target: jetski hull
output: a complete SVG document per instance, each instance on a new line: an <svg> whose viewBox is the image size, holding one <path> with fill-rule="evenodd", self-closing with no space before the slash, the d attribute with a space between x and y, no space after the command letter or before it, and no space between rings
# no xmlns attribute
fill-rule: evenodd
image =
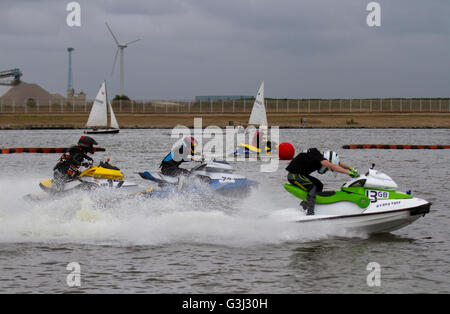
<svg viewBox="0 0 450 314"><path fill-rule="evenodd" d="M173 193L194 192L200 192L205 191L205 189L221 195L232 197L242 197L248 195L252 190L258 186L258 182L244 178L236 179L214 179L208 178L208 182L202 182L202 179L197 180L194 176L191 181L188 177L182 180L181 185L177 177L170 177L159 174L154 176L146 171L147 172L139 173L141 177L159 184L160 188L152 191L152 196L159 197L165 197L169 196ZM207 178L204 176L201 178Z"/></svg>
<svg viewBox="0 0 450 314"><path fill-rule="evenodd" d="M261 153L261 149L251 145L247 144L243 144L241 143L237 150L232 154L235 156L244 156L248 157L253 156L277 156L277 150L275 149L271 149L268 147L266 147L266 151Z"/></svg>
<svg viewBox="0 0 450 314"><path fill-rule="evenodd" d="M407 208L387 210L382 211L364 212L357 214L341 215L337 216L333 215L320 215L304 216L296 220L295 222L303 224L319 226L320 225L328 227L327 223L334 230L344 230L352 232L359 232L367 234L371 234L388 233L402 228L412 223L429 212L431 204L425 201L419 205Z"/></svg>
<svg viewBox="0 0 450 314"><path fill-rule="evenodd" d="M196 167L190 170L192 175L188 177L179 177L167 176L160 173L153 175L147 171L139 173L142 178L159 184L160 189L152 191L154 196L165 196L175 192L179 193L186 192L194 192L201 193L207 190L223 195L234 197L241 197L246 196L250 193L252 189L258 187L258 182L250 180L243 176L235 173L231 165L224 161L213 160L213 161L203 163Z"/></svg>

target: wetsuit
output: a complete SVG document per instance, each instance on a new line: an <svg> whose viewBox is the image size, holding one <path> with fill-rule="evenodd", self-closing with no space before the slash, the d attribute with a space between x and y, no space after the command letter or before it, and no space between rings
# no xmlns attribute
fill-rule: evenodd
<svg viewBox="0 0 450 314"><path fill-rule="evenodd" d="M179 161L175 160L175 154L173 151L166 155L166 156L161 163L160 168L161 168L161 172L163 175L172 176L177 176L181 175L185 176L189 176L192 174L189 170L178 167L184 162L186 162L186 160L184 160L184 156L183 151L184 147L182 144L178 149L179 157Z"/></svg>
<svg viewBox="0 0 450 314"><path fill-rule="evenodd" d="M79 173L79 168L82 164L85 159L92 161L94 160L87 155L80 147L76 146L71 146L68 151L61 156L59 161L53 169L54 171L54 179L53 179L55 191L62 191L66 182L70 181L75 179Z"/></svg>
<svg viewBox="0 0 450 314"><path fill-rule="evenodd" d="M288 177L288 181L292 184L308 192L306 202L302 202L303 207L308 210L308 215L314 214L315 199L316 193L323 191L323 184L316 178L310 175L312 172L317 171L322 167L321 161L326 160L321 152L320 152L315 148L311 148L304 152L298 154L290 163L286 169L289 172Z"/></svg>

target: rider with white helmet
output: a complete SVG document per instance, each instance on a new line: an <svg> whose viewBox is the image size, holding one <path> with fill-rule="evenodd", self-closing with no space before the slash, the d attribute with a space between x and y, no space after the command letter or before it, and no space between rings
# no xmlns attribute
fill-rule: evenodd
<svg viewBox="0 0 450 314"><path fill-rule="evenodd" d="M310 175L312 172L317 171L322 174L329 170L342 173L352 176L350 177L358 177L359 175L356 170L341 162L338 154L333 151L327 151L322 154L317 148L311 148L297 155L291 162L286 169L289 172L288 177L288 181L292 184L308 192L307 200L301 203L302 207L307 211L307 215L314 215L315 197L317 193L323 191L323 185L320 180Z"/></svg>

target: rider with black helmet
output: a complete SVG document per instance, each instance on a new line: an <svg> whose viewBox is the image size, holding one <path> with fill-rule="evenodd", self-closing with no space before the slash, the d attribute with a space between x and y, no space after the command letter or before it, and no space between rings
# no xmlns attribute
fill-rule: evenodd
<svg viewBox="0 0 450 314"><path fill-rule="evenodd" d="M81 136L78 142L78 144L71 147L60 157L59 161L54 168L54 179L53 179L55 191L62 191L66 182L73 180L79 173L79 167L82 166L88 167L89 163L93 163L93 159L86 154L89 153L94 154L95 150L94 146L99 144L92 138L88 136ZM85 162L86 159L90 162Z"/></svg>

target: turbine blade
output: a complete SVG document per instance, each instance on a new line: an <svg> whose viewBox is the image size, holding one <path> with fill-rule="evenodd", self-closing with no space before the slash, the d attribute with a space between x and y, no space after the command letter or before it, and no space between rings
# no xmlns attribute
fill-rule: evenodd
<svg viewBox="0 0 450 314"><path fill-rule="evenodd" d="M112 69L111 75L113 75L117 59L117 57L119 50L119 46L116 50L116 52L114 58Z"/></svg>
<svg viewBox="0 0 450 314"><path fill-rule="evenodd" d="M124 44L124 45L128 45L136 42L141 40L142 39L138 39L131 41Z"/></svg>
<svg viewBox="0 0 450 314"><path fill-rule="evenodd" d="M112 31L109 25L107 25L109 24L105 22L106 25L111 34L115 41L118 46L120 45L116 37Z"/></svg>

